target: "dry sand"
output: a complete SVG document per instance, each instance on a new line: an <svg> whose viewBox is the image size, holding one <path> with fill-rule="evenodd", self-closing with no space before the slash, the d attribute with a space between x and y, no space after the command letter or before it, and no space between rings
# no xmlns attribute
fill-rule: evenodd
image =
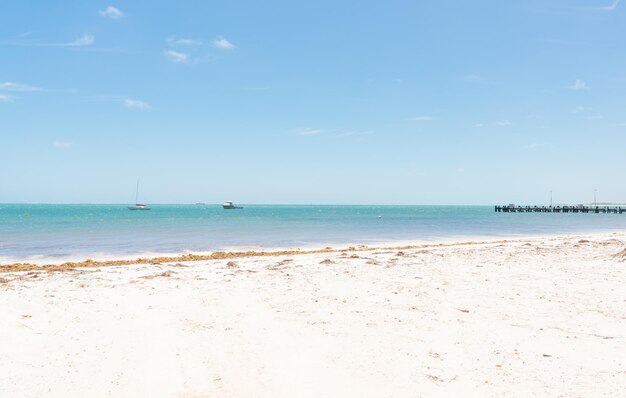
<svg viewBox="0 0 626 398"><path fill-rule="evenodd" d="M56 272L34 271L0 273L0 397L448 397L452 396L501 397L623 397L626 393L626 269L625 234L523 239L506 242L395 250L387 249L218 259L178 263L68 269Z"/></svg>

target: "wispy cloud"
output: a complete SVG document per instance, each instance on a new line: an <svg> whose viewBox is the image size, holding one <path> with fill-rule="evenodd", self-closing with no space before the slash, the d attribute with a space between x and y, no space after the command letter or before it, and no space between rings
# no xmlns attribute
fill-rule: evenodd
<svg viewBox="0 0 626 398"><path fill-rule="evenodd" d="M5 83L0 83L0 91L4 90L5 91L24 91L22 92L31 91L39 91L43 90L41 88L29 85L12 82L3 82Z"/></svg>
<svg viewBox="0 0 626 398"><path fill-rule="evenodd" d="M317 136L322 135L328 138L345 138L349 137L354 139L358 142L366 140L368 136L375 134L374 130L360 131L351 129L341 128L331 128L325 129L306 127L301 127L292 131L295 135L304 136Z"/></svg>
<svg viewBox="0 0 626 398"><path fill-rule="evenodd" d="M531 143L527 145L526 144L525 149L532 150L537 148L541 145L537 143Z"/></svg>
<svg viewBox="0 0 626 398"><path fill-rule="evenodd" d="M65 44L68 46L87 46L93 44L95 40L95 36L85 34L72 42Z"/></svg>
<svg viewBox="0 0 626 398"><path fill-rule="evenodd" d="M315 129L308 127L303 127L296 129L293 131L296 135L305 136L309 136L318 135L322 134L325 131L321 129Z"/></svg>
<svg viewBox="0 0 626 398"><path fill-rule="evenodd" d="M0 103L7 103L14 102L13 97L9 95L1 94L0 95Z"/></svg>
<svg viewBox="0 0 626 398"><path fill-rule="evenodd" d="M603 116L601 115L592 115L587 117L587 120L598 120L603 119Z"/></svg>
<svg viewBox="0 0 626 398"><path fill-rule="evenodd" d="M574 83L572 85L565 87L572 90L588 90L592 88L584 81L579 79L576 79Z"/></svg>
<svg viewBox="0 0 626 398"><path fill-rule="evenodd" d="M614 0L613 2L605 6L595 7L590 7L589 9L600 11L613 11L617 9L619 5L620 1L621 0Z"/></svg>
<svg viewBox="0 0 626 398"><path fill-rule="evenodd" d="M612 4L608 6L603 8L603 10L609 11L613 11L613 10L617 9L620 2L620 0L615 0Z"/></svg>
<svg viewBox="0 0 626 398"><path fill-rule="evenodd" d="M620 123L616 126L622 127L626 127L626 122L622 123Z"/></svg>
<svg viewBox="0 0 626 398"><path fill-rule="evenodd" d="M223 50L231 50L237 47L221 36L212 41L207 41L191 38L183 38L172 35L165 40L170 49L163 52L172 62L181 63L199 63L205 61L214 59L216 55L207 52L206 48L211 47Z"/></svg>
<svg viewBox="0 0 626 398"><path fill-rule="evenodd" d="M115 53L136 54L140 54L143 53L139 50L130 50L125 48L115 47L100 47L100 48L88 46L83 46L75 49L87 52Z"/></svg>
<svg viewBox="0 0 626 398"><path fill-rule="evenodd" d="M497 121L490 123L485 123L481 122L473 124L472 127L476 128L480 128L488 126L505 127L513 126L511 125L514 124L507 120L499 120L501 121Z"/></svg>
<svg viewBox="0 0 626 398"><path fill-rule="evenodd" d="M375 132L371 130L365 131L359 131L349 130L343 131L343 129L339 129L338 131L337 137L361 137L371 135L373 135Z"/></svg>
<svg viewBox="0 0 626 398"><path fill-rule="evenodd" d="M117 8L112 6L108 6L103 10L99 10L99 14L105 18L116 19L123 18L124 14L121 10Z"/></svg>
<svg viewBox="0 0 626 398"><path fill-rule="evenodd" d="M168 57L172 62L179 63L183 63L188 61L188 54L181 52L169 50L164 52L164 55Z"/></svg>
<svg viewBox="0 0 626 398"><path fill-rule="evenodd" d="M428 121L433 120L433 117L429 116L422 115L418 116L412 117L408 120L415 121Z"/></svg>
<svg viewBox="0 0 626 398"><path fill-rule="evenodd" d="M148 103L141 101L128 98L125 98L123 101L124 106L128 108L137 109L143 110L150 109L150 105Z"/></svg>
<svg viewBox="0 0 626 398"><path fill-rule="evenodd" d="M210 45L216 48L225 50L234 49L236 46L225 38L221 36L209 42L206 42L202 40L187 38L180 38L174 35L172 35L166 39L167 44L171 46L180 46L184 45L189 46L197 46Z"/></svg>
<svg viewBox="0 0 626 398"><path fill-rule="evenodd" d="M236 48L235 47L235 45L230 42L225 38L220 36L216 39L212 41L212 45L217 48L222 49L228 50Z"/></svg>
<svg viewBox="0 0 626 398"><path fill-rule="evenodd" d="M70 42L56 43L32 43L24 42L10 43L6 43L7 45L16 46L22 46L45 47L81 47L88 46L92 45L95 41L95 37L93 35L85 34Z"/></svg>
<svg viewBox="0 0 626 398"><path fill-rule="evenodd" d="M52 144L53 147L59 149L67 149L72 147L73 145L73 143L64 141L53 141Z"/></svg>
<svg viewBox="0 0 626 398"><path fill-rule="evenodd" d="M177 37L173 35L169 37L168 37L166 41L169 45L204 45L203 41L194 39L182 38L177 38Z"/></svg>
<svg viewBox="0 0 626 398"><path fill-rule="evenodd" d="M591 111L593 109L590 107L578 106L572 110L572 113L582 113Z"/></svg>

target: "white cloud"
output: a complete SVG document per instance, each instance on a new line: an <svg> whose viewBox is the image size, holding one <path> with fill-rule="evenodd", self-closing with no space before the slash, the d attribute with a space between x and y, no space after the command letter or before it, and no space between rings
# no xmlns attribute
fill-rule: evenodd
<svg viewBox="0 0 626 398"><path fill-rule="evenodd" d="M575 113L579 113L588 112L592 110L592 108L590 107L577 106L572 112Z"/></svg>
<svg viewBox="0 0 626 398"><path fill-rule="evenodd" d="M99 14L104 17L113 19L117 19L121 18L125 15L124 14L121 10L117 8L112 6L108 6L103 10L99 10Z"/></svg>
<svg viewBox="0 0 626 398"><path fill-rule="evenodd" d="M8 91L41 91L41 88L24 84L21 84L13 82L3 82L5 83L0 83L0 92L1 90Z"/></svg>
<svg viewBox="0 0 626 398"><path fill-rule="evenodd" d="M512 125L512 123L507 120L503 120L505 121L500 121L494 122L494 125L500 127L507 127Z"/></svg>
<svg viewBox="0 0 626 398"><path fill-rule="evenodd" d="M149 104L145 102L128 98L125 98L123 101L124 106L128 108L139 109L143 110L148 109L150 108Z"/></svg>
<svg viewBox="0 0 626 398"><path fill-rule="evenodd" d="M74 144L70 142L58 141L53 141L52 145L54 148L63 149L67 149L72 147L73 145Z"/></svg>
<svg viewBox="0 0 626 398"><path fill-rule="evenodd" d="M482 123L477 123L472 126L475 128L480 128L484 126L484 124Z"/></svg>
<svg viewBox="0 0 626 398"><path fill-rule="evenodd" d="M14 102L13 99L13 97L8 95L0 94L0 103L5 103Z"/></svg>
<svg viewBox="0 0 626 398"><path fill-rule="evenodd" d="M167 43L170 45L201 45L205 44L202 41L194 39L177 38L176 36L172 35L167 39Z"/></svg>
<svg viewBox="0 0 626 398"><path fill-rule="evenodd" d="M416 121L428 121L433 120L433 118L429 116L426 116L422 115L420 116L416 116L409 119L409 120Z"/></svg>
<svg viewBox="0 0 626 398"><path fill-rule="evenodd" d="M585 82L579 79L576 79L573 85L567 87L568 89L575 90L589 90L591 87Z"/></svg>
<svg viewBox="0 0 626 398"><path fill-rule="evenodd" d="M295 134L303 136L310 136L322 134L324 130L320 129L315 129L308 127L303 127L295 130L294 131Z"/></svg>
<svg viewBox="0 0 626 398"><path fill-rule="evenodd" d="M618 126L621 127L626 127L626 123L619 123Z"/></svg>
<svg viewBox="0 0 626 398"><path fill-rule="evenodd" d="M188 60L188 55L185 53L169 50L164 52L165 55L173 62L180 63L187 62Z"/></svg>
<svg viewBox="0 0 626 398"><path fill-rule="evenodd" d="M221 49L225 49L227 50L235 48L235 46L225 38L224 38L220 36L216 39L212 41L212 45L217 48Z"/></svg>
<svg viewBox="0 0 626 398"><path fill-rule="evenodd" d="M525 148L530 150L538 148L540 145L537 143L533 143L526 145L526 147Z"/></svg>

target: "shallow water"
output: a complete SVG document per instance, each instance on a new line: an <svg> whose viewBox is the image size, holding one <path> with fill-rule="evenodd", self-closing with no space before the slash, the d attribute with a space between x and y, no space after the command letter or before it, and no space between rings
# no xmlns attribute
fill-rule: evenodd
<svg viewBox="0 0 626 398"><path fill-rule="evenodd" d="M152 205L150 211L129 211L125 205L87 205L0 204L0 262L40 259L105 258L126 257L148 253L179 253L187 251L209 251L239 246L268 248L279 247L303 247L321 244L389 242L410 240L427 241L458 238L520 236L572 233L626 231L626 215L600 214L495 213L492 206L355 206L247 205L241 210L223 210L220 205Z"/></svg>

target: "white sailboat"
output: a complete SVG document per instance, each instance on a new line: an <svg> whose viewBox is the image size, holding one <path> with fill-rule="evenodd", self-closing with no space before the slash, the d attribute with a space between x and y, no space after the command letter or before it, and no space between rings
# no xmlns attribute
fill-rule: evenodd
<svg viewBox="0 0 626 398"><path fill-rule="evenodd" d="M135 205L133 206L128 206L128 209L131 210L150 210L150 208L146 205L141 203L140 204L138 200L139 182L139 177L137 180L136 190Z"/></svg>

